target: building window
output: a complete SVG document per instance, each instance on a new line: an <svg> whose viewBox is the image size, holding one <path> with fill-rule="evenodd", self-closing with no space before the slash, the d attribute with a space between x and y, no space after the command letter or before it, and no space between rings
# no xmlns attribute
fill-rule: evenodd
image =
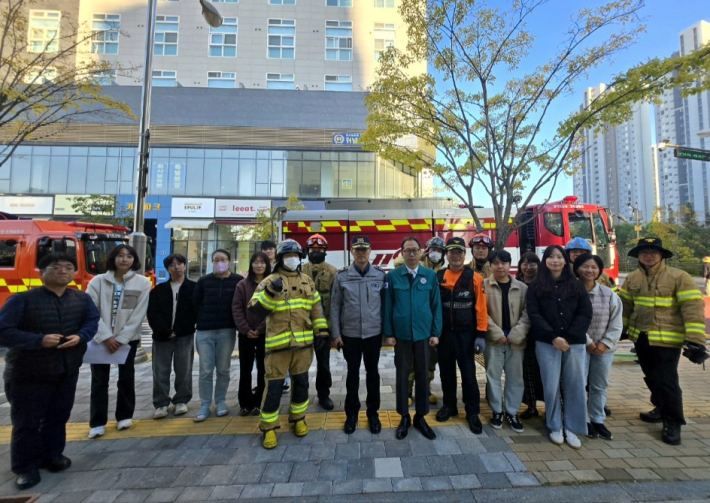
<svg viewBox="0 0 710 503"><path fill-rule="evenodd" d="M220 27L216 28L212 27L210 31L209 57L223 57L236 58L238 26L237 18L224 18L223 23Z"/></svg>
<svg viewBox="0 0 710 503"><path fill-rule="evenodd" d="M326 6L333 7L352 7L352 0L326 0Z"/></svg>
<svg viewBox="0 0 710 503"><path fill-rule="evenodd" d="M116 77L116 73L115 69L108 69L110 70L105 70L94 73L94 78L99 85L103 86L116 85L117 82Z"/></svg>
<svg viewBox="0 0 710 503"><path fill-rule="evenodd" d="M61 14L61 11L39 10L30 10L28 40L28 52L35 53L47 52L49 53L58 52L59 48L59 41Z"/></svg>
<svg viewBox="0 0 710 503"><path fill-rule="evenodd" d="M352 60L353 34L352 21L326 21L326 60L333 60L348 61Z"/></svg>
<svg viewBox="0 0 710 503"><path fill-rule="evenodd" d="M352 91L352 76L336 75L325 75L325 91Z"/></svg>
<svg viewBox="0 0 710 503"><path fill-rule="evenodd" d="M269 0L269 4L272 5L296 5L296 0Z"/></svg>
<svg viewBox="0 0 710 503"><path fill-rule="evenodd" d="M235 88L236 80L236 73L232 72L218 72L208 72L208 87L213 88Z"/></svg>
<svg viewBox="0 0 710 503"><path fill-rule="evenodd" d="M120 14L93 14L92 21L91 52L95 54L109 54L113 55L118 54L120 23Z"/></svg>
<svg viewBox="0 0 710 503"><path fill-rule="evenodd" d="M394 8L394 0L374 0L374 7L377 8Z"/></svg>
<svg viewBox="0 0 710 503"><path fill-rule="evenodd" d="M156 18L154 55L159 56L177 56L178 50L179 16L172 16L158 15Z"/></svg>
<svg viewBox="0 0 710 503"><path fill-rule="evenodd" d="M293 74L289 74L267 73L267 89L282 89L291 90L295 89L295 79Z"/></svg>
<svg viewBox="0 0 710 503"><path fill-rule="evenodd" d="M152 85L155 87L177 87L177 72L168 70L153 70L152 75Z"/></svg>
<svg viewBox="0 0 710 503"><path fill-rule="evenodd" d="M47 83L52 81L56 78L57 74L56 68L50 67L46 67L41 69L34 69L28 70L25 74L22 81L26 84L32 84L39 85Z"/></svg>
<svg viewBox="0 0 710 503"><path fill-rule="evenodd" d="M268 40L267 57L271 59L295 59L295 20L277 19L268 19Z"/></svg>
<svg viewBox="0 0 710 503"><path fill-rule="evenodd" d="M375 61L378 61L381 54L383 52L389 47L395 47L395 35L394 24L384 23L374 23L374 57Z"/></svg>

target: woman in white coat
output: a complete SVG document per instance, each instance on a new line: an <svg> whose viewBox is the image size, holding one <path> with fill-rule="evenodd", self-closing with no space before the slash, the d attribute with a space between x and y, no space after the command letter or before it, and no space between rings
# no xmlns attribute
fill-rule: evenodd
<svg viewBox="0 0 710 503"><path fill-rule="evenodd" d="M131 246L119 245L109 253L106 264L107 272L94 277L88 285L87 291L101 313L98 330L93 342L104 344L109 352L113 353L125 345L129 345L130 349L125 364L118 364L118 392L115 416L118 430L123 430L132 426L132 419L135 408L135 382L134 361L136 352L140 339L142 323L146 315L151 284L148 278L136 272L141 266L136 250ZM105 434L105 426L108 420L110 364L91 364L91 373L90 430L88 438L95 438Z"/></svg>

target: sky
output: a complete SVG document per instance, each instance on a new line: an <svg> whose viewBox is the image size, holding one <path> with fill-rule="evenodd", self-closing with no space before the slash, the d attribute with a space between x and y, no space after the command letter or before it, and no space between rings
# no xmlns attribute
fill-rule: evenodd
<svg viewBox="0 0 710 503"><path fill-rule="evenodd" d="M587 78L580 79L571 95L557 100L551 119L547 121L546 128L549 135L553 135L558 123L580 107L585 88L610 82L614 76L635 65L655 57L666 57L678 50L678 37L680 32L702 20L710 21L710 1L706 0L646 0L644 7L639 11L640 20L646 27L646 32L639 36L636 43L623 52L618 54L612 65L605 65L592 71ZM535 13L527 26L527 30L533 33L536 38L532 53L523 64L523 70L532 68L539 63L548 59L562 41L571 16L583 8L601 5L606 2L594 0L579 1L551 0ZM560 177L553 195L553 201L573 193L572 177ZM483 200L488 197L483 190L473 191L483 206L490 207ZM540 191L535 199L537 203L542 201L547 191ZM443 192L442 196L451 195ZM495 5L495 0L489 5Z"/></svg>

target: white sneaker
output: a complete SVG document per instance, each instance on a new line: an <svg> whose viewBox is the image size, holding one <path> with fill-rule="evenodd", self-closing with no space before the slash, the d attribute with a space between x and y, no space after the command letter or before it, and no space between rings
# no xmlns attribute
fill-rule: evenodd
<svg viewBox="0 0 710 503"><path fill-rule="evenodd" d="M549 435L550 440L556 445L562 445L564 442L563 430L558 430L556 431L551 431Z"/></svg>
<svg viewBox="0 0 710 503"><path fill-rule="evenodd" d="M166 406L161 406L163 407L158 407L155 411L153 415L153 419L161 419L167 417L168 413L168 407Z"/></svg>
<svg viewBox="0 0 710 503"><path fill-rule="evenodd" d="M189 409L188 408L187 404L183 403L177 403L174 410L174 415L178 416L179 415L183 415L187 413Z"/></svg>
<svg viewBox="0 0 710 503"><path fill-rule="evenodd" d="M572 432L565 428L565 439L568 445L572 448L576 450L581 449L582 445L581 440Z"/></svg>
<svg viewBox="0 0 710 503"><path fill-rule="evenodd" d="M100 426L98 427L94 427L90 429L88 437L89 439L93 439L104 435L106 431L104 426Z"/></svg>
<svg viewBox="0 0 710 503"><path fill-rule="evenodd" d="M119 431L127 429L131 427L132 425L132 419L124 419L126 420L122 420L117 423L117 430Z"/></svg>

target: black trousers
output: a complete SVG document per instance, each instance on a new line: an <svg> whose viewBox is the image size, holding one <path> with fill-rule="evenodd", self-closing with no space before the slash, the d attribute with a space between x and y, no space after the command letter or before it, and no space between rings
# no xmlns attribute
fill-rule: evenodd
<svg viewBox="0 0 710 503"><path fill-rule="evenodd" d="M132 419L135 409L135 357L139 341L129 341L130 349L125 363L118 365L117 399L115 417L117 421ZM110 373L111 364L91 364L91 371L90 428L104 426L108 421L109 387Z"/></svg>
<svg viewBox="0 0 710 503"><path fill-rule="evenodd" d="M480 414L480 393L476 377L475 362L475 338L470 331L448 331L442 334L438 348L440 373L443 395L443 405L453 409L457 409L457 390L456 369L457 363L461 374L462 384L462 396L467 416Z"/></svg>
<svg viewBox="0 0 710 503"><path fill-rule="evenodd" d="M408 395L409 391L409 377L410 369L413 369L415 376L415 385L414 389L415 409L416 414L423 417L429 412L428 393L428 388L429 340L411 341L396 339L394 360L396 369L396 404L397 412L403 417L409 415Z"/></svg>
<svg viewBox="0 0 710 503"><path fill-rule="evenodd" d="M18 475L28 473L38 469L43 461L54 461L62 456L66 443L66 425L73 407L79 371L67 375L51 376L51 379L32 380L7 378L4 388L7 398L11 406L10 410L12 425L11 450L11 470Z"/></svg>
<svg viewBox="0 0 710 503"><path fill-rule="evenodd" d="M238 398L240 407L250 410L259 407L264 393L265 384L265 380L264 376L265 372L264 362L265 354L265 337L262 336L256 339L251 339L243 334L239 334L238 339L238 345L240 368L240 377L238 391ZM255 359L257 368L257 384L255 392L252 392L252 371Z"/></svg>
<svg viewBox="0 0 710 503"><path fill-rule="evenodd" d="M322 399L329 398L332 385L332 378L330 370L330 359L331 349L330 342L330 336L320 350L315 350L316 366L316 380L315 385L318 399Z"/></svg>
<svg viewBox="0 0 710 503"><path fill-rule="evenodd" d="M682 391L679 384L678 366L682 348L675 348L652 346L649 343L647 334L642 332L635 343L639 363L644 374L644 379L651 394L651 401L660 411L664 424L685 425L682 398Z"/></svg>
<svg viewBox="0 0 710 503"><path fill-rule="evenodd" d="M382 337L378 335L364 339L353 337L342 337L343 343L343 355L347 363L345 412L348 417L357 415L361 406L359 395L360 365L364 359L367 395L366 401L367 417L377 416L380 405L380 378L378 368Z"/></svg>

